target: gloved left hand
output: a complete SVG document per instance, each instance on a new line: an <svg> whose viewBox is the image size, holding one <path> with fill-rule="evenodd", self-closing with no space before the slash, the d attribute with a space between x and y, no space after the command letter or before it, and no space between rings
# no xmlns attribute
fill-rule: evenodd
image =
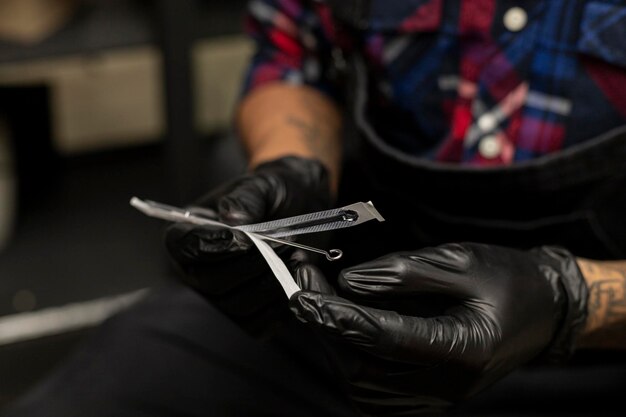
<svg viewBox="0 0 626 417"><path fill-rule="evenodd" d="M351 300L334 295L332 291L318 292L305 289L291 297L290 307L299 319L317 328L330 353L336 368L347 383L349 394L365 416L407 416L440 409L473 395L519 366L544 353L562 356L571 350L574 338L585 320L587 289L583 278L571 254L564 249L544 247L526 251L488 245L467 243L448 245L394 254L342 271L339 277L339 285ZM425 297L444 296L447 300L444 310L432 316L421 316L414 312ZM318 273L314 281L321 281L325 278ZM371 308L372 303L383 308Z"/></svg>
<svg viewBox="0 0 626 417"><path fill-rule="evenodd" d="M179 278L211 300L224 313L244 327L251 328L253 333L264 332L266 327L270 327L276 316L289 314L284 298L284 294L264 259L253 244L243 234L221 228L198 226L186 223L175 223L166 230L165 241L167 249L182 271ZM189 210L230 225L255 223L327 209L331 201L331 194L326 167L316 160L290 156L263 163L253 170L226 183L199 199ZM275 251L285 259L290 259L290 248L281 244ZM288 263L292 266L293 258Z"/></svg>

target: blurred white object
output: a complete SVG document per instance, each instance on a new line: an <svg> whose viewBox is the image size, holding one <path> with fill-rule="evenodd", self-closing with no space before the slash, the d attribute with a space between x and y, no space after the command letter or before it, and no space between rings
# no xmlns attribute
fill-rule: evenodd
<svg viewBox="0 0 626 417"><path fill-rule="evenodd" d="M96 326L116 313L132 305L147 295L150 290L146 288L123 294L86 301L73 303L61 306L48 308L36 311L29 311L0 317L0 346L33 340L45 337L84 329Z"/></svg>
<svg viewBox="0 0 626 417"><path fill-rule="evenodd" d="M13 152L10 140L9 131L5 122L0 119L0 251L4 248L12 234L16 210L16 180L14 171Z"/></svg>

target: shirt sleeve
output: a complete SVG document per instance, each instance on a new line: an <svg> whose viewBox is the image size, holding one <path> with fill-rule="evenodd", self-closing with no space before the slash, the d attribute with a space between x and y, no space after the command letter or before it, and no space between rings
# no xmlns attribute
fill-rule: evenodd
<svg viewBox="0 0 626 417"><path fill-rule="evenodd" d="M332 82L328 77L332 45L329 34L331 27L329 15L323 5L305 0L251 0L245 20L245 32L255 41L255 51L247 72L243 88L244 95L256 88L269 82L280 81L296 85L308 85L334 97L336 92Z"/></svg>

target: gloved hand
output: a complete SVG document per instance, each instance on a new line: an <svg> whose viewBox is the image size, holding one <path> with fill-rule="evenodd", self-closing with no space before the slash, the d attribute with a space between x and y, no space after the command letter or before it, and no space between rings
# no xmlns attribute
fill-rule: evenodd
<svg viewBox="0 0 626 417"><path fill-rule="evenodd" d="M585 319L587 294L586 284L571 254L560 248L543 247L525 251L480 244L465 243L447 245L410 252L397 253L342 271L339 277L339 287L354 301L336 296L330 291L321 292L306 290L294 294L290 301L291 309L299 319L317 328L331 355L335 366L348 384L348 393L366 416L405 416L438 410L471 396L521 365L542 354L564 357L573 347L573 341ZM442 310L430 316L417 315L421 301L434 296L446 298ZM319 274L313 281L324 280Z"/></svg>
<svg viewBox="0 0 626 417"><path fill-rule="evenodd" d="M227 314L241 322L253 317L258 324L276 312L273 303L280 298L284 298L284 294L263 258L251 242L241 233L234 233L230 230L177 223L166 229L165 242L169 253L183 271L180 279L209 298ZM252 171L222 186L200 199L190 210L230 225L238 225L254 223L328 209L332 201L326 169L318 161L296 157L286 157L262 164ZM279 245L274 249L288 259L291 252L288 247Z"/></svg>

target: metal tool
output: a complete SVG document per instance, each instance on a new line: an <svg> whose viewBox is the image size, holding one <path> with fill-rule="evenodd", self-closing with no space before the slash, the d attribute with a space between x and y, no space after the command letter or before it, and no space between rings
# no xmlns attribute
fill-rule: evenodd
<svg viewBox="0 0 626 417"><path fill-rule="evenodd" d="M370 202L361 202L340 208L306 214L272 221L261 223L239 226L238 229L247 232L259 233L267 236L276 237L283 237L334 230L348 227L352 227L374 219L380 222L385 220Z"/></svg>
<svg viewBox="0 0 626 417"><path fill-rule="evenodd" d="M319 253L324 255L328 261L334 261L339 259L343 256L343 252L338 249L331 249L328 251L294 242L275 238L266 235L262 235L252 232L248 232L264 240L270 241L291 246L313 252Z"/></svg>
<svg viewBox="0 0 626 417"><path fill-rule="evenodd" d="M194 211L148 200L142 200L134 196L129 203L148 216L176 222L186 222L202 226L204 225L221 227L241 231L248 234L252 234L261 239L287 245L322 254L330 261L339 260L344 253L338 249L333 249L329 251L278 238L304 234L326 231L355 226L374 219L382 222L384 219L370 201L366 203L361 202L340 208L291 217L262 223L238 226L229 226Z"/></svg>

